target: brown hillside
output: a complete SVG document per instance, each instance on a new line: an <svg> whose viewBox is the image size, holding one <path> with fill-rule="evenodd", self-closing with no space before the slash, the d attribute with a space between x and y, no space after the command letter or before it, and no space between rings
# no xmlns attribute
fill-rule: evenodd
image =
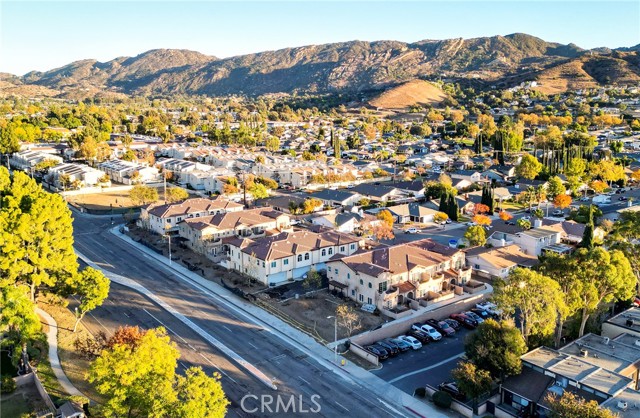
<svg viewBox="0 0 640 418"><path fill-rule="evenodd" d="M421 80L413 80L398 86L390 89L370 101L371 105L379 108L396 109L403 109L415 104L439 104L448 96L440 88L428 82Z"/></svg>

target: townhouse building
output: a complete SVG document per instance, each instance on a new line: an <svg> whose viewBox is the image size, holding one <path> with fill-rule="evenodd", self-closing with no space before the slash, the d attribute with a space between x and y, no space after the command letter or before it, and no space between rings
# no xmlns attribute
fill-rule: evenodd
<svg viewBox="0 0 640 418"><path fill-rule="evenodd" d="M439 244L430 239L416 241L387 247L382 247L348 256L338 255L327 263L327 275L330 281L330 288L339 289L344 295L361 304L373 304L384 313L404 306L413 301L425 300L441 293L451 291L452 286L463 286L471 279L471 270L465 266L465 254L460 250Z"/></svg>
<svg viewBox="0 0 640 418"><path fill-rule="evenodd" d="M153 182L161 180L158 168L147 166L133 162L114 159L98 164L98 169L102 170L110 177L111 181L128 185Z"/></svg>
<svg viewBox="0 0 640 418"><path fill-rule="evenodd" d="M224 265L228 268L247 275L268 286L277 286L292 280L301 278L313 268L318 271L325 270L330 259L337 254L350 255L358 250L363 241L358 237L333 231L316 233L308 231L298 231L294 232L283 232L273 236L260 238L243 238L229 239L226 243L229 248L229 256Z"/></svg>
<svg viewBox="0 0 640 418"><path fill-rule="evenodd" d="M140 218L138 222L139 226L143 227L161 235L178 231L178 224L186 219L203 217L221 213L242 211L244 206L234 202L222 199L191 198L179 203L172 204L152 205L142 208Z"/></svg>

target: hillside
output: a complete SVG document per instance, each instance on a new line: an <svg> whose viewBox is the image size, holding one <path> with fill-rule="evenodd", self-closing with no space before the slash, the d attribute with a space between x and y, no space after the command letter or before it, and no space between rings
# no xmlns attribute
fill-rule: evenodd
<svg viewBox="0 0 640 418"><path fill-rule="evenodd" d="M387 90L369 102L374 107L389 109L403 109L415 104L423 104L436 105L442 102L448 96L442 90L433 84L422 80L413 80Z"/></svg>
<svg viewBox="0 0 640 418"><path fill-rule="evenodd" d="M550 42L525 34L468 39L426 40L410 44L396 41L363 42L357 41L289 48L221 59L192 51L159 49L146 52L135 57L122 57L103 63L93 60L81 60L47 72L32 72L20 77L3 77L2 92L20 85L35 85L58 91L63 95L76 94L95 94L102 92L147 95L197 94L216 95L239 94L255 95L304 92L319 93L342 92L366 92L391 88L415 79L433 76L455 79L471 78L496 84L522 76L552 80L557 77L563 79L553 83L553 88L560 89L571 84L572 77L580 77L580 71L584 71L597 82L606 82L606 68L611 68L611 62L592 60L590 53L572 44L564 45ZM637 61L638 52L629 47L629 53L599 49L594 56L610 58L619 70L609 77L609 81L634 80L640 72ZM588 59L581 66L581 70L561 67L574 60ZM619 54L626 54L628 58L619 58Z"/></svg>

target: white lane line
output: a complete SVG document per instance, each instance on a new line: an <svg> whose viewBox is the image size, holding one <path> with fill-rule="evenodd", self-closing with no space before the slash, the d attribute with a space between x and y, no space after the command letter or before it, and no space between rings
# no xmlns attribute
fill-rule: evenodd
<svg viewBox="0 0 640 418"><path fill-rule="evenodd" d="M202 353L198 352L199 355L205 360L213 367L225 376L235 383L237 383L238 382L221 369L208 358Z"/></svg>
<svg viewBox="0 0 640 418"><path fill-rule="evenodd" d="M337 405L341 407L348 412L349 412L349 409L344 406L337 401L334 401Z"/></svg>
<svg viewBox="0 0 640 418"><path fill-rule="evenodd" d="M232 332L233 332L230 328L225 325L223 325L221 326L227 330L227 331Z"/></svg>
<svg viewBox="0 0 640 418"><path fill-rule="evenodd" d="M308 381L301 377L299 377L300 380L304 382L308 385L311 386L311 385Z"/></svg>
<svg viewBox="0 0 640 418"><path fill-rule="evenodd" d="M254 344L249 341L246 342L255 349L256 349L257 351L258 347L254 345Z"/></svg>
<svg viewBox="0 0 640 418"><path fill-rule="evenodd" d="M165 324L144 308L143 307L143 311L147 313L149 315L155 320L168 330L173 334L179 338L180 340L186 344L188 344L188 342L182 337L174 331L167 325Z"/></svg>
<svg viewBox="0 0 640 418"><path fill-rule="evenodd" d="M458 358L462 357L466 353L460 353L460 354L450 357L440 362L424 368L416 370L406 374L397 377L393 379L388 381L390 383L394 383L407 377L424 372L425 371L438 367L442 365Z"/></svg>

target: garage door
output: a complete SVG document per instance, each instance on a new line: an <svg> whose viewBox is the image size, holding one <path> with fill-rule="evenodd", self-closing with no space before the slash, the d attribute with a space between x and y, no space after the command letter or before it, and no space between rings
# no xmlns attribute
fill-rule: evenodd
<svg viewBox="0 0 640 418"><path fill-rule="evenodd" d="M271 274L268 279L269 281L269 286L272 286L277 285L283 282L286 282L287 278L286 277L286 272L281 272L279 273Z"/></svg>

